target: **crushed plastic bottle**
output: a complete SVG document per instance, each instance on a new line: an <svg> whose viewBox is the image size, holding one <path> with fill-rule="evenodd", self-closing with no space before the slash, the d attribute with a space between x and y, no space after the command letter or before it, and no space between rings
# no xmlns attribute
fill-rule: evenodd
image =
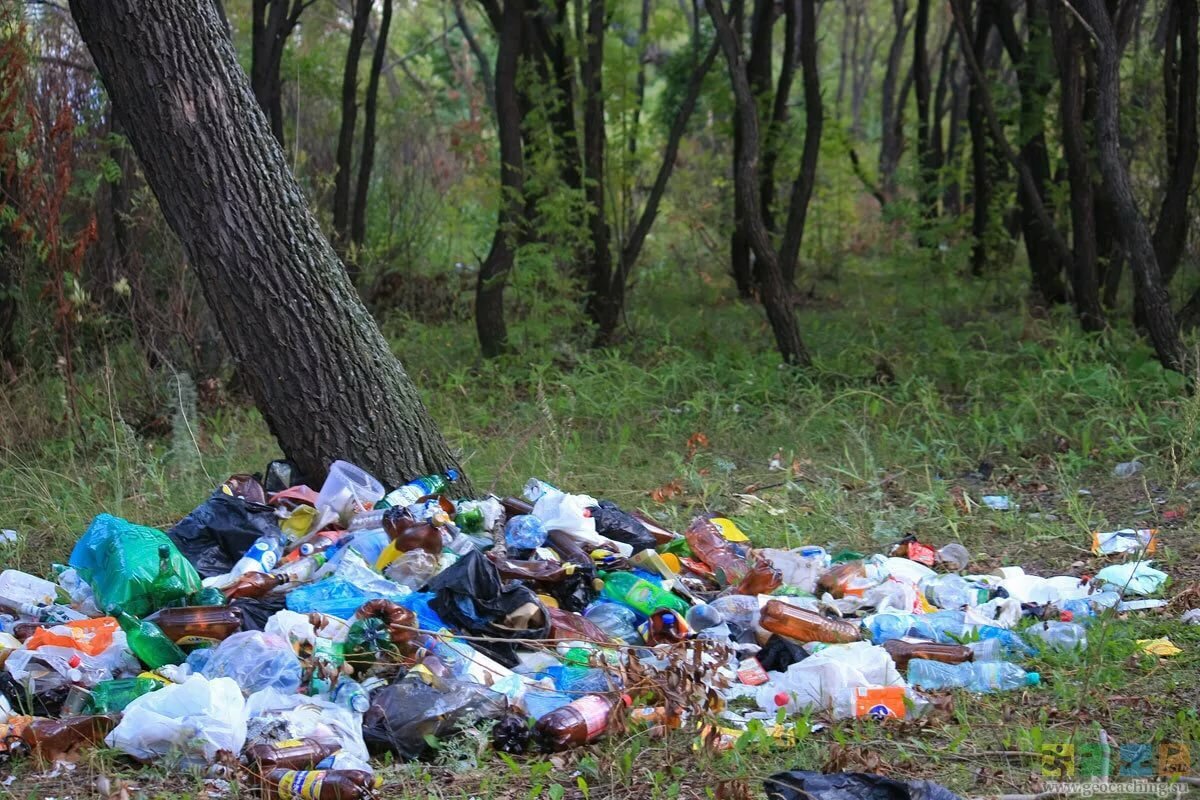
<svg viewBox="0 0 1200 800"><path fill-rule="evenodd" d="M516 550L531 550L542 546L546 539L548 534L546 527L539 518L532 515L520 515L509 518L505 526L505 542L508 548Z"/></svg>
<svg viewBox="0 0 1200 800"><path fill-rule="evenodd" d="M1026 636L1040 642L1047 647L1054 650L1087 650L1087 636L1086 629L1081 625L1073 622L1053 621L1045 621L1031 626L1025 630Z"/></svg>
<svg viewBox="0 0 1200 800"><path fill-rule="evenodd" d="M605 602L601 601L594 604L585 611L584 617L602 630L610 637L632 644L638 644L642 642L637 629L637 614L631 608L616 602Z"/></svg>
<svg viewBox="0 0 1200 800"><path fill-rule="evenodd" d="M950 689L959 688L978 693L1012 690L1040 684L1040 675L1036 672L1027 672L1017 665L1004 661L972 662L953 664L914 658L908 665L908 680L910 684L928 690Z"/></svg>

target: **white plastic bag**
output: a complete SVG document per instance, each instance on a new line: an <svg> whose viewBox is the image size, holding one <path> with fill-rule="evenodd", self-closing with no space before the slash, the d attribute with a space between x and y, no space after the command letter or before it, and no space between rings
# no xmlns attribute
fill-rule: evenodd
<svg viewBox="0 0 1200 800"><path fill-rule="evenodd" d="M290 737L295 738L311 738L323 742L336 741L343 751L338 761L339 768L350 768L371 771L368 761L369 757L362 735L362 716L324 699L296 694L288 694L269 688L252 694L246 701L245 715L248 720L262 718L279 718L287 720ZM352 759L356 766L346 766Z"/></svg>
<svg viewBox="0 0 1200 800"><path fill-rule="evenodd" d="M541 520L547 530L560 530L583 542L597 546L614 545L620 554L627 557L633 555L633 548L627 544L610 540L597 534L594 520L591 516L589 509L598 505L599 501L590 496L548 491L537 499L531 514Z"/></svg>
<svg viewBox="0 0 1200 800"><path fill-rule="evenodd" d="M1096 574L1093 581L1100 585L1106 584L1126 594L1143 595L1153 594L1161 588L1167 579L1167 574L1152 567L1150 561L1136 561L1105 567Z"/></svg>
<svg viewBox="0 0 1200 800"><path fill-rule="evenodd" d="M106 737L105 744L143 762L178 755L184 764L213 763L219 750L240 753L246 738L245 702L238 684L230 678L217 678L211 681L200 675L193 675L184 683L165 687L137 698L126 707L121 722Z"/></svg>
<svg viewBox="0 0 1200 800"><path fill-rule="evenodd" d="M792 665L783 673L770 673L771 680L758 688L757 699L760 708L769 712L777 709L776 696L782 692L788 694L787 711L793 713L812 707L836 710L840 700L848 695L846 690L883 686L905 686L905 682L896 669L894 661L884 648L861 642L830 646L803 660Z"/></svg>

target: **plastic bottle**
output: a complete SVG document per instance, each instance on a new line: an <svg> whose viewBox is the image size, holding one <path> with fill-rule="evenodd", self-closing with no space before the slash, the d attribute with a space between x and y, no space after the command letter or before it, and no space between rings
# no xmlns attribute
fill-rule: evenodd
<svg viewBox="0 0 1200 800"><path fill-rule="evenodd" d="M359 770L290 770L277 768L269 770L264 776L264 799L269 800L357 800L371 795L371 789L379 783L368 772Z"/></svg>
<svg viewBox="0 0 1200 800"><path fill-rule="evenodd" d="M517 560L499 557L489 552L489 558L495 565L502 579L507 580L517 580L539 586L552 586L563 582L580 570L573 562L564 563L551 561L525 560Z"/></svg>
<svg viewBox="0 0 1200 800"><path fill-rule="evenodd" d="M648 621L638 628L646 644L652 646L660 644L672 644L685 641L690 631L683 617L671 611L660 610L651 615Z"/></svg>
<svg viewBox="0 0 1200 800"><path fill-rule="evenodd" d="M288 582L288 577L284 575L259 572L250 572L239 577L235 583L222 590L227 601L241 598L256 599L262 598L271 591Z"/></svg>
<svg viewBox="0 0 1200 800"><path fill-rule="evenodd" d="M722 625L725 621L724 617L719 610L706 603L699 603L690 607L685 616L685 621L692 630L698 632Z"/></svg>
<svg viewBox="0 0 1200 800"><path fill-rule="evenodd" d="M538 673L538 678L547 677L552 680L557 690L562 692L576 695L588 693L600 693L609 691L613 688L613 684L610 680L606 671L602 669L567 665L549 667Z"/></svg>
<svg viewBox="0 0 1200 800"><path fill-rule="evenodd" d="M381 506L395 508L402 508L417 502L421 497L440 494L444 493L450 484L456 481L460 475L456 469L448 469L444 475L433 474L416 478L388 493L377 507Z"/></svg>
<svg viewBox="0 0 1200 800"><path fill-rule="evenodd" d="M297 561L279 568L272 573L277 578L282 578L284 583L305 583L311 581L319 569L325 564L328 559L326 553L318 553L305 557Z"/></svg>
<svg viewBox="0 0 1200 800"><path fill-rule="evenodd" d="M1030 626L1024 633L1029 637L1040 641L1049 648L1056 650L1085 650L1087 646L1087 638L1086 629L1081 625L1073 622L1051 621L1046 621Z"/></svg>
<svg viewBox="0 0 1200 800"><path fill-rule="evenodd" d="M351 531L343 530L327 529L308 537L303 540L280 559L280 564L288 564L307 556L332 549L351 536Z"/></svg>
<svg viewBox="0 0 1200 800"><path fill-rule="evenodd" d="M505 526L505 542L508 548L519 550L529 550L542 546L548 535L546 528L540 519L532 515L518 515L509 518Z"/></svg>
<svg viewBox="0 0 1200 800"><path fill-rule="evenodd" d="M952 664L959 664L973 660L974 654L971 648L963 645L943 644L932 642L908 641L900 639L890 639L882 645L894 661L898 671L904 672L912 659L922 659Z"/></svg>
<svg viewBox="0 0 1200 800"><path fill-rule="evenodd" d="M92 715L56 719L34 718L24 729L21 734L21 739L33 754L49 762L57 761L60 757L85 745L96 745L117 725L118 715Z"/></svg>
<svg viewBox="0 0 1200 800"><path fill-rule="evenodd" d="M968 606L976 606L988 601L989 592L986 588L969 582L959 575L951 573L934 576L922 582L921 587L928 601L939 608L952 610Z"/></svg>
<svg viewBox="0 0 1200 800"><path fill-rule="evenodd" d="M277 566L287 544L286 537L281 532L265 534L259 537L246 553L234 566L231 571L233 575L239 577L250 572L270 572Z"/></svg>
<svg viewBox="0 0 1200 800"><path fill-rule="evenodd" d="M667 591L631 573L625 572L609 573L605 581L602 596L606 599L623 604L647 617L660 608L675 611L682 615L686 613L689 607L687 602Z"/></svg>
<svg viewBox="0 0 1200 800"><path fill-rule="evenodd" d="M156 624L168 638L180 647L200 647L214 645L242 629L242 613L239 609L217 606L193 606L188 607L164 608L147 617L146 621Z"/></svg>
<svg viewBox="0 0 1200 800"><path fill-rule="evenodd" d="M87 712L94 714L105 714L122 712L135 698L161 688L164 684L160 681L152 678L135 677L103 681L92 687Z"/></svg>
<svg viewBox="0 0 1200 800"><path fill-rule="evenodd" d="M781 572L783 582L789 586L795 586L808 593L813 593L816 588L817 580L827 567L829 562L828 554L823 548L815 546L807 546L791 550L766 549L757 551L766 558Z"/></svg>
<svg viewBox="0 0 1200 800"><path fill-rule="evenodd" d="M423 549L436 557L440 555L443 549L443 542L441 534L437 527L430 523L417 520L403 508L389 508L384 514L382 526L388 535L393 549L399 552L405 552L416 549Z"/></svg>
<svg viewBox="0 0 1200 800"><path fill-rule="evenodd" d="M259 773L274 769L295 770L311 770L320 762L340 749L340 743L333 741L324 741L312 738L302 738L276 742L265 742L252 745L245 749L245 760L252 765L256 765Z"/></svg>
<svg viewBox="0 0 1200 800"><path fill-rule="evenodd" d="M965 644L972 652L972 660L978 662L1007 660L1022 654L1012 654L1000 639L984 639Z"/></svg>
<svg viewBox="0 0 1200 800"><path fill-rule="evenodd" d="M598 695L589 695L578 699L536 720L534 735L543 749L556 752L588 744L597 740L605 733L615 703L606 696Z"/></svg>
<svg viewBox="0 0 1200 800"><path fill-rule="evenodd" d="M737 594L755 596L761 594L769 594L779 588L783 583L781 572L765 559L759 559L749 570L733 591Z"/></svg>
<svg viewBox="0 0 1200 800"><path fill-rule="evenodd" d="M871 634L872 643L879 645L893 639L897 639L909 636L934 640L938 638L937 631L920 615L904 613L882 613L873 615L865 620L865 626Z"/></svg>
<svg viewBox="0 0 1200 800"><path fill-rule="evenodd" d="M41 623L52 625L64 624L69 622L85 620L86 616L67 606L55 603L44 605L38 605L19 601L8 597L0 596L0 608L6 609L16 614L32 618Z"/></svg>
<svg viewBox="0 0 1200 800"><path fill-rule="evenodd" d="M887 578L880 566L860 561L849 561L837 565L821 576L817 583L818 593L825 592L838 599L848 596L860 597L869 589L883 582Z"/></svg>
<svg viewBox="0 0 1200 800"><path fill-rule="evenodd" d="M47 605L55 603L57 598L57 587L53 582L13 569L8 569L0 573L0 596L19 604L29 604L35 606Z"/></svg>
<svg viewBox="0 0 1200 800"><path fill-rule="evenodd" d="M390 580L416 591L426 584L438 571L438 559L421 549L416 549L402 554L384 569L384 575Z"/></svg>
<svg viewBox="0 0 1200 800"><path fill-rule="evenodd" d="M488 534L499 520L503 518L504 509L499 499L493 496L480 500L468 500L457 503L454 518L455 524L464 532L470 534Z"/></svg>
<svg viewBox="0 0 1200 800"><path fill-rule="evenodd" d="M979 693L1018 689L1027 686L1034 686L1040 684L1040 675L1036 672L1027 672L1015 664L1003 661L975 662L952 664L922 659L912 659L908 665L907 675L909 684L929 690L960 688Z"/></svg>
<svg viewBox="0 0 1200 800"><path fill-rule="evenodd" d="M722 616L724 622L735 626L744 632L753 630L758 626L761 615L760 607L757 598L743 595L726 595L717 598L710 603L711 608Z"/></svg>
<svg viewBox="0 0 1200 800"><path fill-rule="evenodd" d="M827 618L815 612L809 611L779 600L770 600L763 608L759 624L768 631L782 635L800 642L846 643L860 641L862 637L859 625L846 621Z"/></svg>
<svg viewBox="0 0 1200 800"><path fill-rule="evenodd" d="M737 552L732 543L725 539L718 527L708 519L696 518L687 529L684 535L694 555L714 570L721 585L738 585L751 569L745 558Z"/></svg>
<svg viewBox="0 0 1200 800"><path fill-rule="evenodd" d="M152 622L140 620L118 609L112 613L126 634L128 647L145 666L152 670L171 664L180 664L186 660L186 654Z"/></svg>
<svg viewBox="0 0 1200 800"><path fill-rule="evenodd" d="M584 617L601 629L610 637L631 644L640 643L641 640L637 630L637 616L633 610L619 603L602 601L594 604L584 612Z"/></svg>
<svg viewBox="0 0 1200 800"><path fill-rule="evenodd" d="M368 693L358 681L343 675L338 680L331 693L331 698L333 702L357 714L364 714L370 708L370 699Z"/></svg>
<svg viewBox="0 0 1200 800"><path fill-rule="evenodd" d="M546 482L536 478L530 478L523 488L523 496L531 503L535 503L544 496L548 494L555 493L562 494L562 491L556 487Z"/></svg>

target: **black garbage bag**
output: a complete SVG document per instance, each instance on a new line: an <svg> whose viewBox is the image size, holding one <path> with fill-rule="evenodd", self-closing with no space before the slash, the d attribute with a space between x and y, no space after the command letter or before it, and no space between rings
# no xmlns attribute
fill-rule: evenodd
<svg viewBox="0 0 1200 800"><path fill-rule="evenodd" d="M635 553L648 549L654 549L657 543L655 539L641 522L621 509L613 502L606 500L600 500L598 505L590 508L598 534L609 539L632 546Z"/></svg>
<svg viewBox="0 0 1200 800"><path fill-rule="evenodd" d="M530 588L517 582L503 583L495 566L483 553L473 550L433 578L425 588L436 595L428 604L445 622L458 632L490 637L543 639L549 635L549 623L545 608ZM518 662L515 645L504 642L471 642L473 646L507 667L514 667ZM526 619L525 627L513 625L509 618L515 614Z"/></svg>
<svg viewBox="0 0 1200 800"><path fill-rule="evenodd" d="M20 715L42 717L58 717L69 692L69 686L63 685L44 691L33 691L13 678L6 670L0 669L0 694L6 698L13 709Z"/></svg>
<svg viewBox="0 0 1200 800"><path fill-rule="evenodd" d="M203 578L227 573L260 536L268 534L280 536L273 507L246 501L218 490L176 525L167 534Z"/></svg>
<svg viewBox="0 0 1200 800"><path fill-rule="evenodd" d="M879 775L855 772L846 772L825 774L811 771L793 770L772 775L763 782L768 800L962 800L959 796L939 784L928 781L899 781Z"/></svg>
<svg viewBox="0 0 1200 800"><path fill-rule="evenodd" d="M781 672L786 671L789 666L807 658L808 654L801 645L778 634L773 634L756 656L764 670Z"/></svg>
<svg viewBox="0 0 1200 800"><path fill-rule="evenodd" d="M286 607L285 597L276 595L260 598L239 598L230 602L229 606L240 610L242 617L242 631L264 631L266 623L274 614Z"/></svg>
<svg viewBox="0 0 1200 800"><path fill-rule="evenodd" d="M363 716L362 728L364 743L373 755L391 751L404 760L416 760L429 750L427 737L445 737L460 725L483 719L499 717L504 711L503 696L475 683L450 681L443 690L417 679L407 678L373 692L370 706Z"/></svg>

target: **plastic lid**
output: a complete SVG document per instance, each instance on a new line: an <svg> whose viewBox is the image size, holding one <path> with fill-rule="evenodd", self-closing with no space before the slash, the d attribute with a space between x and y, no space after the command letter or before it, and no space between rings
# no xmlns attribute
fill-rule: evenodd
<svg viewBox="0 0 1200 800"><path fill-rule="evenodd" d="M1074 613L1068 610L1060 612L1060 620L1064 622L1072 622L1074 618Z"/></svg>
<svg viewBox="0 0 1200 800"><path fill-rule="evenodd" d="M676 622L676 618L674 614L669 612L663 614L661 617L662 624L674 626Z"/></svg>
<svg viewBox="0 0 1200 800"><path fill-rule="evenodd" d="M1037 672L1028 672L1025 679L1026 685L1033 686L1039 685L1041 681L1040 674Z"/></svg>
<svg viewBox="0 0 1200 800"><path fill-rule="evenodd" d="M78 654L74 654L68 661L68 665L72 668L78 668L82 662L82 660Z"/></svg>
<svg viewBox="0 0 1200 800"><path fill-rule="evenodd" d="M460 476L460 472L457 469L451 468L446 470L445 476L449 482L454 482L458 480Z"/></svg>

